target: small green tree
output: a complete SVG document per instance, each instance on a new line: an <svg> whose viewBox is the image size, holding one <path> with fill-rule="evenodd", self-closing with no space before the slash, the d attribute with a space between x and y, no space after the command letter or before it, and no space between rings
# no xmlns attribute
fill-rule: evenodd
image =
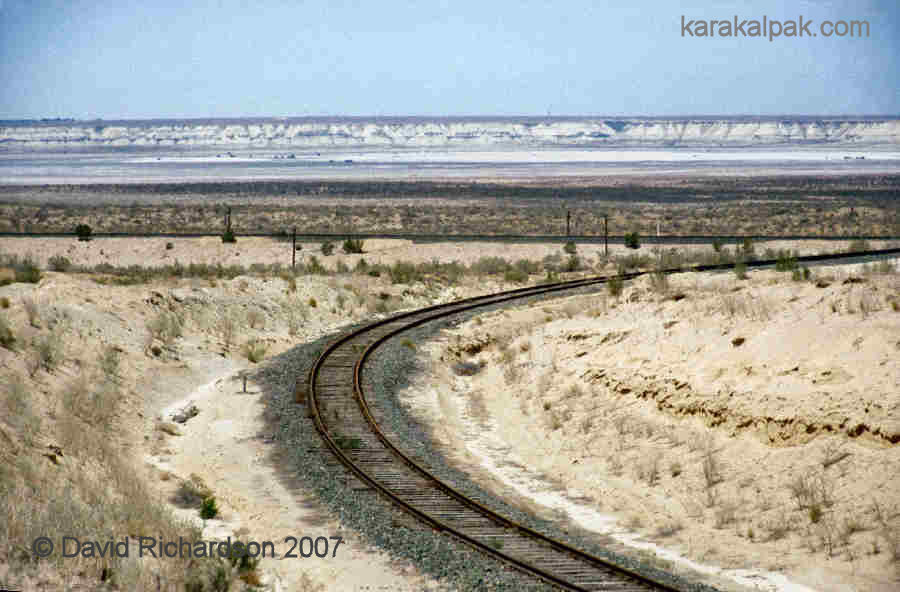
<svg viewBox="0 0 900 592"><path fill-rule="evenodd" d="M342 248L345 253L350 254L359 254L363 253L363 247L364 241L361 239L357 239L347 238L344 242Z"/></svg>
<svg viewBox="0 0 900 592"><path fill-rule="evenodd" d="M86 242L92 240L92 230L90 226L86 224L80 224L76 226L75 231L79 241L84 241Z"/></svg>
<svg viewBox="0 0 900 592"><path fill-rule="evenodd" d="M640 248L640 238L638 232L633 232L625 235L624 238L624 243L626 247L632 249L636 249Z"/></svg>

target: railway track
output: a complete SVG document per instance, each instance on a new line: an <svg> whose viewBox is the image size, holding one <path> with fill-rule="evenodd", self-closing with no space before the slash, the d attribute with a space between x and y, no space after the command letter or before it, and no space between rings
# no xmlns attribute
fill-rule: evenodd
<svg viewBox="0 0 900 592"><path fill-rule="evenodd" d="M420 325L476 309L602 285L610 278L596 277L525 288L477 297L403 313L371 324L344 335L329 346L311 368L308 378L309 412L326 446L361 482L428 526L451 535L459 540L516 568L566 590L671 591L676 588L548 537L497 513L454 489L452 485L440 480L393 444L379 425L363 387L362 372L367 359L384 342ZM830 260L871 260L879 257L900 255L900 248L861 253L799 257L798 262L819 263ZM730 264L664 270L667 274L689 271L710 271L730 269ZM774 260L747 262L748 267L774 266ZM618 277L628 280L650 272L633 272Z"/></svg>

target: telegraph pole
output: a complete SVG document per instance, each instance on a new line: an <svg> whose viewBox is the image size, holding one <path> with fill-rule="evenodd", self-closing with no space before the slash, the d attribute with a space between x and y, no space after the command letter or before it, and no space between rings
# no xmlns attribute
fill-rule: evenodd
<svg viewBox="0 0 900 592"><path fill-rule="evenodd" d="M566 237L570 236L570 226L571 214L569 210L567 210L566 215Z"/></svg>
<svg viewBox="0 0 900 592"><path fill-rule="evenodd" d="M292 236L292 270L296 269L295 268L296 250L296 228L294 226Z"/></svg>
<svg viewBox="0 0 900 592"><path fill-rule="evenodd" d="M605 256L608 260L608 214L604 213L603 218L604 216L604 238L605 252Z"/></svg>

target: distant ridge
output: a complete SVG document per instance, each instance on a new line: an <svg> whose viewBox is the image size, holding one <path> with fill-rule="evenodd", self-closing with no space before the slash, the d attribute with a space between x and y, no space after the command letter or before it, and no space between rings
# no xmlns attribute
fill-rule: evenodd
<svg viewBox="0 0 900 592"><path fill-rule="evenodd" d="M366 116L111 120L44 119L35 121L0 121L0 147L38 149L89 147L137 147L196 146L246 148L410 147L567 146L578 147L629 146L728 146L806 145L815 144L900 146L900 116L737 115L733 116L695 116L674 117L652 116L467 116L438 117Z"/></svg>

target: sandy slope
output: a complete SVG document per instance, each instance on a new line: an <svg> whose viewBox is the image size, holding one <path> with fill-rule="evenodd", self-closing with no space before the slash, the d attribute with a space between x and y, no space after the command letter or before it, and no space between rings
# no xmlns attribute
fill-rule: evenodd
<svg viewBox="0 0 900 592"><path fill-rule="evenodd" d="M900 298L897 275L865 277L865 283L846 283L848 270L814 272L831 278L827 287L791 282L789 273L754 272L749 281L738 282L732 274L713 276L687 274L673 278L667 294L655 292L646 278L627 288L618 301L601 294L478 317L433 345L428 356L433 368L407 395L457 461L477 468L487 486L553 509L560 515L658 557L663 566L704 572L722 587L774 590L895 590L900 573L891 553L900 531L900 383L900 316L888 302ZM452 373L452 363L482 360L486 366L473 378Z"/></svg>

